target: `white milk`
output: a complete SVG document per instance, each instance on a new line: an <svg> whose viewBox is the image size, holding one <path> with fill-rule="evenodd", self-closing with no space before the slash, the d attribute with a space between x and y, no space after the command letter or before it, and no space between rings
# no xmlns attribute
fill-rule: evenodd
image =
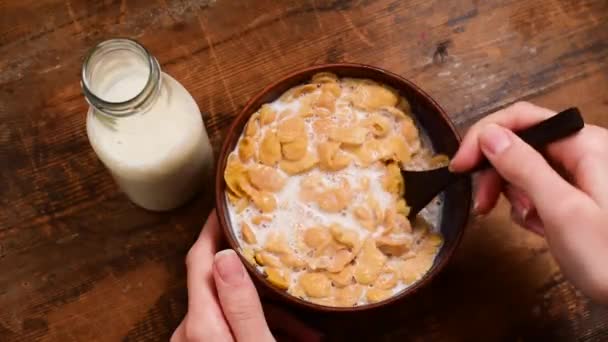
<svg viewBox="0 0 608 342"><path fill-rule="evenodd" d="M114 116L102 113L94 108L90 109L87 116L87 131L90 142L98 157L109 170L120 187L135 204L150 210L167 210L177 207L189 199L197 192L212 166L213 156L209 141L198 106L192 97L182 85L169 75L160 72L160 87L155 95L156 98L144 108L126 116ZM138 95L145 86L150 74L148 65L142 62L141 56L128 51L118 51L104 55L94 71L90 90L106 102L117 103L127 101Z"/></svg>

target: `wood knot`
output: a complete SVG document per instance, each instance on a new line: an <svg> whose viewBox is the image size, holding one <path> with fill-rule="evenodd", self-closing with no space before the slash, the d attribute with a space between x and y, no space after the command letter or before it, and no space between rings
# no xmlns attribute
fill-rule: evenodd
<svg viewBox="0 0 608 342"><path fill-rule="evenodd" d="M434 63L439 64L443 64L446 60L449 55L448 50L448 46L449 48L452 44L452 40L447 39L449 40L442 41L437 44L435 51L433 54L433 59Z"/></svg>

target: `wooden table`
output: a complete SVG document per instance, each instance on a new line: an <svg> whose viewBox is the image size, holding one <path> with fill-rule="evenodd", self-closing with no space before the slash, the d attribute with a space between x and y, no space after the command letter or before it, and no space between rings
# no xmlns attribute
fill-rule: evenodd
<svg viewBox="0 0 608 342"><path fill-rule="evenodd" d="M195 201L178 210L162 214L147 212L134 206L120 193L90 147L85 134L86 103L81 93L79 72L84 53L98 41L119 35L138 39L160 60L162 69L175 77L190 91L199 104L216 153L230 121L249 98L278 77L299 68L318 63L345 61L371 64L394 71L419 84L441 103L462 132L482 116L522 98L557 110L577 104L589 122L608 126L608 2L604 0L495 0L425 1L381 0L377 1L167 0L150 1L8 0L0 2L0 341L167 340L186 310L184 257L213 204L210 184ZM508 219L508 206L502 202L494 213L472 223L454 261L432 286L395 312L391 320L350 325L351 329L327 329L328 336L344 340L349 332L363 339L360 328L371 329L385 340L501 341L506 340L599 341L608 339L608 309L588 300L563 278L542 239L515 227ZM312 323L323 327L323 321L312 319Z"/></svg>

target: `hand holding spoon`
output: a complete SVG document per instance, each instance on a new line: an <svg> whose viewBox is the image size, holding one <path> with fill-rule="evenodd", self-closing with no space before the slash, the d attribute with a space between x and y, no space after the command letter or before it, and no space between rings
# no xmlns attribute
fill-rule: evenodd
<svg viewBox="0 0 608 342"><path fill-rule="evenodd" d="M429 202L450 185L457 182L465 177L476 172L492 167L493 166L485 159L473 169L465 173L454 173L449 170L447 166L430 170L420 171L412 171L402 170L401 173L403 177L405 186L405 192L404 197L410 209L409 217L414 218ZM584 127L584 123L579 111L577 108L569 108L553 116L526 129L516 133L520 138L531 146L536 150L539 150L550 143L574 134Z"/></svg>

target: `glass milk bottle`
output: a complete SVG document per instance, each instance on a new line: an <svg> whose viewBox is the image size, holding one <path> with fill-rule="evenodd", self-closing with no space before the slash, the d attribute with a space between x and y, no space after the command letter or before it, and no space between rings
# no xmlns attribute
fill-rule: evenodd
<svg viewBox="0 0 608 342"><path fill-rule="evenodd" d="M82 71L82 88L86 99L90 106L86 121L88 139L98 157L111 173L117 184L134 203L146 209L158 211L171 209L179 206L192 197L200 188L206 177L210 177L213 160L213 154L199 108L193 98L183 86L172 77L162 72L156 59L139 43L128 39L110 39L94 47L84 61Z"/></svg>

